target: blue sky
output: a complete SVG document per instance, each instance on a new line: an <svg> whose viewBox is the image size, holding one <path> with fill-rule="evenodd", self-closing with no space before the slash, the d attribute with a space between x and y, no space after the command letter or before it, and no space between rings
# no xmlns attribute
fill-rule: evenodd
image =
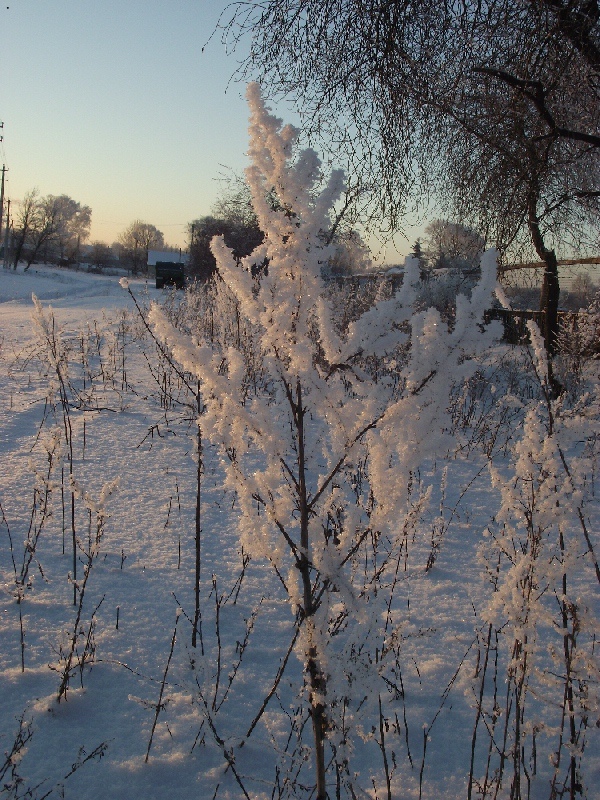
<svg viewBox="0 0 600 800"><path fill-rule="evenodd" d="M227 2L198 0L7 0L0 8L0 120L4 122L3 162L8 167L6 193L14 201L20 200L27 191L37 186L42 194L67 194L92 208L92 238L111 242L132 220L140 218L162 229L168 242L179 245L185 244L184 229L189 220L207 213L219 190L217 179L223 165L239 171L246 165L247 117L242 84L227 84L236 66L235 57L227 56L217 36L202 50Z"/></svg>
<svg viewBox="0 0 600 800"><path fill-rule="evenodd" d="M42 194L66 194L93 209L91 239L111 242L136 218L153 224L162 230L168 243L184 247L186 223L208 213L221 187L217 177L229 168L240 173L246 165L247 119L244 85L230 81L239 56L227 55L218 35L206 44L229 0L6 0L0 9L0 121L5 122L0 157L8 168L6 194L15 203L36 186ZM297 121L289 110L277 111L287 121Z"/></svg>

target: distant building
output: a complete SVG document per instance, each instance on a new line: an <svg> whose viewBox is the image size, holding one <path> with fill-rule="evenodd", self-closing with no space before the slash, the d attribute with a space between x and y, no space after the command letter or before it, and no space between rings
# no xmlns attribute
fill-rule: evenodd
<svg viewBox="0 0 600 800"><path fill-rule="evenodd" d="M189 264L189 254L175 251L168 251L148 250L148 276L155 279L157 290L166 286L174 286L177 288L183 289L185 285L185 266Z"/></svg>
<svg viewBox="0 0 600 800"><path fill-rule="evenodd" d="M149 250L147 262L148 266L155 266L158 261L188 265L190 257L188 253L183 252L180 248L179 250Z"/></svg>

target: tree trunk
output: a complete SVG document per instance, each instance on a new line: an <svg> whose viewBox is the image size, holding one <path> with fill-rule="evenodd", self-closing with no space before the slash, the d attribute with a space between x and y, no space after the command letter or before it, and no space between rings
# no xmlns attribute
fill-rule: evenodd
<svg viewBox="0 0 600 800"><path fill-rule="evenodd" d="M558 335L558 310L560 290L556 252L547 248L541 230L537 210L537 193L533 187L528 196L528 226L534 247L540 259L545 265L542 288L540 298L540 310L544 313L542 330L546 349L549 360L556 354Z"/></svg>
<svg viewBox="0 0 600 800"><path fill-rule="evenodd" d="M545 250L543 255L537 251L545 265L543 281L540 298L540 311L544 312L543 325L543 332L545 345L549 357L555 356L557 349L558 325L558 310L560 290L556 255L554 250Z"/></svg>
<svg viewBox="0 0 600 800"><path fill-rule="evenodd" d="M16 270L18 265L25 242L27 234L27 231L22 231L19 235L16 240L15 250L13 256L13 269Z"/></svg>
<svg viewBox="0 0 600 800"><path fill-rule="evenodd" d="M303 586L304 615L308 638L311 643L307 653L305 666L310 688L310 709L314 739L316 779L316 800L326 800L325 765L324 747L325 743L326 718L324 705L320 698L324 697L326 690L326 681L319 664L317 648L310 631L314 628L312 618L316 610L312 590L309 554L309 506L306 483L306 473L304 433L304 411L301 386L298 380L296 388L296 401L293 405L293 409L298 439L298 495L300 516L301 552L299 567Z"/></svg>
<svg viewBox="0 0 600 800"><path fill-rule="evenodd" d="M194 586L195 608L192 635L192 647L196 648L199 635L202 655L204 654L202 631L202 621L200 605L201 549L201 536L202 532L201 521L201 494L203 467L202 456L202 432L199 420L202 409L202 402L200 388L202 384L198 380L196 400L198 418L197 429L197 473L195 523L195 579Z"/></svg>

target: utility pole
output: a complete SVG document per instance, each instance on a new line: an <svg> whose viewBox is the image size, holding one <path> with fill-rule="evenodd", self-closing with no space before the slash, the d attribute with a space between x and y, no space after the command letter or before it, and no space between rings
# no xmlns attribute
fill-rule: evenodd
<svg viewBox="0 0 600 800"><path fill-rule="evenodd" d="M4 164L2 167L2 172L0 192L0 237L1 235L4 204L5 173L7 170ZM4 128L3 120L0 124L0 129ZM4 136L0 135L0 142L3 142L3 137Z"/></svg>
<svg viewBox="0 0 600 800"><path fill-rule="evenodd" d="M190 235L189 255L188 262L188 270L192 270L193 256L194 235L195 233L195 224L191 222Z"/></svg>
<svg viewBox="0 0 600 800"><path fill-rule="evenodd" d="M10 269L9 257L8 255L9 245L10 223L10 197L7 201L7 207L6 224L4 238L4 255L3 264L5 269Z"/></svg>
<svg viewBox="0 0 600 800"><path fill-rule="evenodd" d="M4 200L5 178L5 173L7 170L4 164L2 167L2 171L0 189L0 237L2 230L2 222L4 211ZM1 128L4 124L0 124ZM0 137L0 141L2 141L2 137Z"/></svg>

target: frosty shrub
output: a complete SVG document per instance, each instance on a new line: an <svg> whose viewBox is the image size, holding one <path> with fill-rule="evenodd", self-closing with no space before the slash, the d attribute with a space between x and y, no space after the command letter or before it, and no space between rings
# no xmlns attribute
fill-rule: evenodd
<svg viewBox="0 0 600 800"><path fill-rule="evenodd" d="M255 84L247 92L251 111L248 181L264 241L250 256L238 263L220 237L212 241L219 275L238 308L241 328L252 337L252 351L261 375L260 389L249 393L246 349L241 337L229 336L224 344L212 341L205 330L192 336L174 326L157 305L152 306L148 321L182 367L198 379L205 410L199 421L205 438L221 448L229 488L235 491L239 509L239 537L245 553L272 566L286 594L297 625L296 654L304 667L306 704L312 721L315 798L325 800L328 769L348 796L356 796L351 760L354 749L370 742L379 750L388 787L392 769L386 751L382 706L393 701L394 671L404 610L394 598L403 546L430 494L412 479L422 463L451 449L450 387L474 374L477 355L491 345L492 331L482 330L481 321L495 284L496 256L491 251L482 258L482 277L469 298L459 295L451 331L436 309L415 311L418 261L408 259L404 284L396 295L379 301L339 332L321 278L321 266L331 255L320 235L343 188L343 174L335 172L325 181L315 151L296 149L297 131L268 113ZM373 376L363 366L373 357L385 362L387 376ZM250 265L267 257L269 274L253 280ZM275 210L264 198L273 187L280 202ZM399 349L405 354L401 364L395 360Z"/></svg>
<svg viewBox="0 0 600 800"><path fill-rule="evenodd" d="M541 393L523 407L524 418L519 433L514 439L509 465L489 463L492 482L501 500L481 551L493 589L485 616L490 621L473 742L474 757L478 723L488 741L481 746L479 767L472 776L469 792L476 787L482 796L573 798L586 793L581 766L590 728L598 719L600 674L596 652L599 625L595 608L600 574L590 529L589 506L593 496L594 455L591 448L598 435L598 392L582 397L574 405L553 397L545 349L538 327L529 322L533 364ZM492 661L505 672L504 690L500 693L496 672L485 674ZM493 742L503 742L496 752Z"/></svg>
<svg viewBox="0 0 600 800"><path fill-rule="evenodd" d="M371 281L361 284L357 281L348 280L343 282L329 281L325 288L325 294L332 308L334 321L337 326L338 333L345 335L350 323L358 320L363 313L374 305L377 299L377 286L375 282Z"/></svg>
<svg viewBox="0 0 600 800"><path fill-rule="evenodd" d="M456 301L458 296L469 293L473 288L475 284L473 277L458 270L447 269L433 273L429 279L421 283L419 289L419 308L434 307L439 311L445 321L454 321Z"/></svg>
<svg viewBox="0 0 600 800"><path fill-rule="evenodd" d="M600 292L593 297L586 309L581 309L575 313L569 313L562 316L558 340L558 352L556 368L558 377L568 394L574 398L589 388L590 380L594 381L596 370L596 365L600 352Z"/></svg>

